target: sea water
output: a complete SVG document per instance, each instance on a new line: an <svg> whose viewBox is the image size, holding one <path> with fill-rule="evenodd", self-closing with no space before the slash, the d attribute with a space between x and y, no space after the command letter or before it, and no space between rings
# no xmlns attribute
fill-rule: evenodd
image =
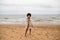
<svg viewBox="0 0 60 40"><path fill-rule="evenodd" d="M56 25L56 23L59 24L60 24L60 14L32 14L32 17L31 18L33 23L37 22L38 23L55 23ZM21 14L19 15L0 15L0 24L24 24L26 21L26 15L25 14Z"/></svg>

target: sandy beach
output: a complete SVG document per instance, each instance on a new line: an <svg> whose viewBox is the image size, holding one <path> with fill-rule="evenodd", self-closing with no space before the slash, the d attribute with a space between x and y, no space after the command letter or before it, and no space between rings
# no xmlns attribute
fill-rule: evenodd
<svg viewBox="0 0 60 40"><path fill-rule="evenodd" d="M60 40L60 25L51 25L53 24L49 25L41 25L37 24L39 25L34 25L34 27L32 29L32 33L30 37L29 32L27 33L27 37L24 36L25 30L25 25L21 24L0 24L0 40Z"/></svg>

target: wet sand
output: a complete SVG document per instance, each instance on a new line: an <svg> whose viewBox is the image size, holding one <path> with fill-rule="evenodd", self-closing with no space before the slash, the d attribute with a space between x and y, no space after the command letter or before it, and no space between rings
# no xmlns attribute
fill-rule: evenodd
<svg viewBox="0 0 60 40"><path fill-rule="evenodd" d="M53 24L49 25L34 25L34 27L32 29L32 34L30 36L28 31L27 36L27 37L24 36L25 30L25 25L21 24L0 24L0 40L60 40L60 25L51 25Z"/></svg>

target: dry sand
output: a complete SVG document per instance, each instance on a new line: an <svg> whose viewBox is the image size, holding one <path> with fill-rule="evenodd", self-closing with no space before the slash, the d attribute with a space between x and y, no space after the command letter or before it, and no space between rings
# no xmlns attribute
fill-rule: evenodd
<svg viewBox="0 0 60 40"><path fill-rule="evenodd" d="M25 30L25 25L17 24L0 24L0 40L60 40L60 25L51 25L53 24L49 25L34 25L33 29L32 27L32 33L30 37L29 32L28 31L27 36L27 37L24 36Z"/></svg>

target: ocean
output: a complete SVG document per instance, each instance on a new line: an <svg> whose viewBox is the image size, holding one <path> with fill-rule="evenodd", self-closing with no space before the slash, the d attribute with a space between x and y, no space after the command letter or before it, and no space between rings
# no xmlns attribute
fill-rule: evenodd
<svg viewBox="0 0 60 40"><path fill-rule="evenodd" d="M32 15L31 19L34 24L35 22L38 23L49 23L60 24L60 14L32 14ZM0 24L24 24L26 21L26 15L25 14L21 14L19 15L0 15Z"/></svg>

